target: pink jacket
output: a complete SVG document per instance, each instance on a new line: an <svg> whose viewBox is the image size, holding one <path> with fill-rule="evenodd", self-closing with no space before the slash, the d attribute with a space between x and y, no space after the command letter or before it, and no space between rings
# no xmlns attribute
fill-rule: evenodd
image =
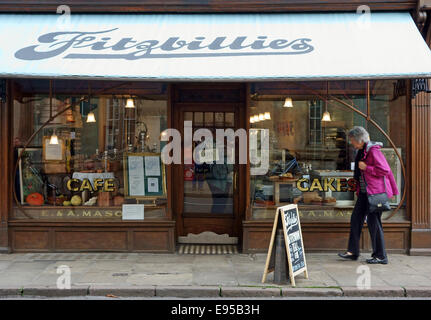
<svg viewBox="0 0 431 320"><path fill-rule="evenodd" d="M380 150L382 143L369 141L366 145L364 152L364 157L360 160L365 162L367 166L366 169L361 171L367 184L367 194L376 194L385 192L385 187L384 180L386 183L386 192L389 198L400 193L397 187L396 182L390 167L384 155ZM359 187L355 192L359 193Z"/></svg>

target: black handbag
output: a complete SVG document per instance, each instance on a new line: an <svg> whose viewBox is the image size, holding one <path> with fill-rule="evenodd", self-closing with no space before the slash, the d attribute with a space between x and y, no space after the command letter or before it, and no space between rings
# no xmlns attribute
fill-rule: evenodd
<svg viewBox="0 0 431 320"><path fill-rule="evenodd" d="M391 210L389 199L386 192L386 184L385 177L383 177L383 181L385 186L385 192L376 194L367 194L369 205L369 211L372 212L380 212L387 211ZM363 173L361 173L366 186L367 186L367 182L365 180Z"/></svg>

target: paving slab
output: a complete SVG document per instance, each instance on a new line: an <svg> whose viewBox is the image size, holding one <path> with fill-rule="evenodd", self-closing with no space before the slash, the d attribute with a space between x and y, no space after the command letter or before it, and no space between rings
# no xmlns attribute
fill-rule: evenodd
<svg viewBox="0 0 431 320"><path fill-rule="evenodd" d="M193 268L194 268L193 264L189 263L179 263L174 265L171 263L167 264L158 262L159 263L133 263L132 268L133 272L137 273L156 274L174 274L187 273L191 273Z"/></svg>
<svg viewBox="0 0 431 320"><path fill-rule="evenodd" d="M93 284L106 285L112 285L112 286L124 284L129 277L129 273L118 273L117 277L115 272L104 272L91 270L91 272L89 272L78 274L74 273L71 275L73 283L81 285L87 285L89 286Z"/></svg>
<svg viewBox="0 0 431 320"><path fill-rule="evenodd" d="M32 273L40 272L47 268L48 266L52 264L52 261L13 261L7 268L7 270L10 270L14 272L34 272Z"/></svg>
<svg viewBox="0 0 431 320"><path fill-rule="evenodd" d="M12 261L1 261L0 259L0 271L2 271L8 268L12 263Z"/></svg>
<svg viewBox="0 0 431 320"><path fill-rule="evenodd" d="M193 263L194 259L195 259L195 255L181 255L176 253L170 254L161 253L159 254L140 254L135 260L139 263L155 263L172 264Z"/></svg>
<svg viewBox="0 0 431 320"><path fill-rule="evenodd" d="M75 271L80 272L83 270L88 270L104 272L115 273L119 273L132 272L136 262L132 261L102 260L95 261L90 261L92 262L84 261L78 261L82 264L76 265L71 265L72 272Z"/></svg>
<svg viewBox="0 0 431 320"><path fill-rule="evenodd" d="M127 283L131 285L174 285L172 286L179 285L193 285L193 273L185 273L183 274L133 274L129 276L126 280Z"/></svg>
<svg viewBox="0 0 431 320"><path fill-rule="evenodd" d="M203 286L156 286L156 297L172 297L185 298L208 297L220 297L220 288L216 286L207 286L209 287Z"/></svg>
<svg viewBox="0 0 431 320"><path fill-rule="evenodd" d="M237 277L231 269L229 272L207 272L203 271L197 272L193 272L193 285L213 285L218 286L222 285L231 286L235 286L239 285L239 281Z"/></svg>
<svg viewBox="0 0 431 320"><path fill-rule="evenodd" d="M17 272L9 271L9 269L7 269L7 271L2 272L0 275L0 287L9 286L13 286L17 288L20 288L32 282L34 278L38 276L38 272Z"/></svg>

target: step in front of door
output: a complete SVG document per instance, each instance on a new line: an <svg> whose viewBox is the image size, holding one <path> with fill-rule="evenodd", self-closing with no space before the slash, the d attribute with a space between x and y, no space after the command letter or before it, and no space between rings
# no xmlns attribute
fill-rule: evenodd
<svg viewBox="0 0 431 320"><path fill-rule="evenodd" d="M187 236L182 236L178 237L178 243L183 244L195 244L228 245L233 245L238 244L238 237L232 237L227 234L219 234L209 231L204 231L204 232L197 234L188 233Z"/></svg>
<svg viewBox="0 0 431 320"><path fill-rule="evenodd" d="M238 249L237 245L229 245L207 244L179 244L178 249L178 253L181 254L207 255L219 255L234 254L238 254Z"/></svg>

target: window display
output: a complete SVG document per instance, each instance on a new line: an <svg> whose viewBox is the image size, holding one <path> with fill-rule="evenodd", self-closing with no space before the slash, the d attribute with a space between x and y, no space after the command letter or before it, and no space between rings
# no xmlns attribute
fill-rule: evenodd
<svg viewBox="0 0 431 320"><path fill-rule="evenodd" d="M356 125L364 126L370 132L371 140L382 142L384 146L382 150L387 157L399 185L399 190L403 190L400 161L390 143L380 131L363 117L340 102L345 102L362 112L367 113L366 81L346 81L342 82L290 83L273 87L265 83L257 83L252 86L250 111L250 135L262 129L269 129L269 156L270 168L265 175L250 175L250 200L253 219L272 219L276 207L292 203L299 205L302 218L313 220L336 219L349 219L355 200L356 183L353 178L354 148L348 144L347 133L350 128ZM405 158L406 138L406 117L390 116L394 113L406 114L406 94L395 90L397 81L382 80L370 82L370 115L388 135L395 144L399 153ZM391 201L391 205L396 205L401 201L399 196Z"/></svg>
<svg viewBox="0 0 431 320"><path fill-rule="evenodd" d="M167 103L165 95L139 97L131 94L123 95L92 95L80 102L81 96L77 93L73 95L56 95L36 94L14 101L15 112L14 116L15 158L20 157L17 169L15 183L15 194L18 201L14 207L13 218L20 219L96 219L100 218L122 220L122 204L145 204L145 218L162 218L166 216L166 180L165 169L160 160L161 142L159 138L161 133L167 126ZM137 174L145 170L145 179L139 182L145 183L144 194L139 191L132 191L130 187ZM139 170L131 161L134 155L141 160L143 166ZM72 103L70 108L45 125L46 121ZM138 197L141 195L151 195L151 199ZM29 140L39 128L39 133ZM130 175L132 164L135 171Z"/></svg>

